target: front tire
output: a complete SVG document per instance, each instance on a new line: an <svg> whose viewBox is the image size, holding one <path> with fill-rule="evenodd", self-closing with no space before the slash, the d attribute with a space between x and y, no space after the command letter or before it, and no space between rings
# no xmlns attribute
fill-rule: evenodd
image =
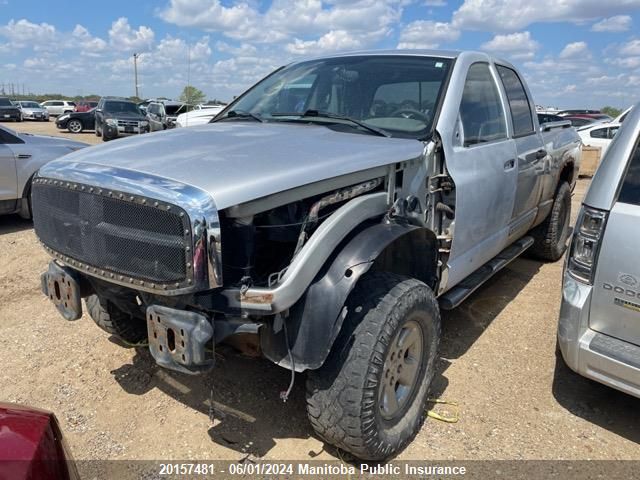
<svg viewBox="0 0 640 480"><path fill-rule="evenodd" d="M128 345L137 346L145 343L147 339L147 328L144 318L139 318L130 313L122 311L113 303L94 294L86 298L86 304L89 314L99 328L110 334L119 338Z"/></svg>
<svg viewBox="0 0 640 480"><path fill-rule="evenodd" d="M77 119L70 119L67 124L67 128L70 133L76 133L74 134L81 133L83 130L83 126L81 121Z"/></svg>
<svg viewBox="0 0 640 480"><path fill-rule="evenodd" d="M309 419L316 433L329 443L364 460L380 461L396 455L415 437L425 418L427 395L435 370L436 355L440 337L440 316L438 304L431 289L421 281L385 272L371 272L361 279L347 301L347 314L342 329L324 365L319 369L309 373L307 381L307 410Z"/></svg>
<svg viewBox="0 0 640 480"><path fill-rule="evenodd" d="M562 182L559 186L556 193L551 211L546 219L539 225L532 230L531 233L534 239L534 243L530 250L531 254L539 259L554 262L560 259L565 252L570 229L571 205L571 190L568 182Z"/></svg>

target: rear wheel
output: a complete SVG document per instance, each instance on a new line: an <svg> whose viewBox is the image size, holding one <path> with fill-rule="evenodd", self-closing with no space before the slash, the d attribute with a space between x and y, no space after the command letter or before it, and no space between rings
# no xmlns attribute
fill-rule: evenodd
<svg viewBox="0 0 640 480"><path fill-rule="evenodd" d="M435 371L435 362L440 336L440 313L434 294L428 286L416 280L384 272L374 272L362 277L346 303L348 313L341 331L326 362L320 369L309 373L307 383L307 410L310 421L317 434L328 442L365 460L384 460L397 454L413 439L424 421L428 390Z"/></svg>
<svg viewBox="0 0 640 480"><path fill-rule="evenodd" d="M111 302L105 299L101 299L98 295L90 295L85 301L90 316L99 327L106 332L119 338L128 345L140 345L146 343L147 337L147 329L145 320L123 311L119 309Z"/></svg>
<svg viewBox="0 0 640 480"><path fill-rule="evenodd" d="M556 261L561 258L565 251L570 229L571 203L571 191L568 182L562 182L559 186L556 193L551 211L543 223L534 228L531 233L535 240L533 245L530 250L531 254L540 259L550 261Z"/></svg>

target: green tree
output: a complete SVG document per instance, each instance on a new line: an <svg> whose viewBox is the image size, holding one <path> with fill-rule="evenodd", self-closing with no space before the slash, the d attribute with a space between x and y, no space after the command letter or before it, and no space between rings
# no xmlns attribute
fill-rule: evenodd
<svg viewBox="0 0 640 480"><path fill-rule="evenodd" d="M180 101L190 104L197 104L204 103L206 99L206 95L202 91L195 87L187 84L183 90L180 96Z"/></svg>
<svg viewBox="0 0 640 480"><path fill-rule="evenodd" d="M608 115L614 118L618 117L622 112L622 110L609 106L605 106L600 109L601 113Z"/></svg>

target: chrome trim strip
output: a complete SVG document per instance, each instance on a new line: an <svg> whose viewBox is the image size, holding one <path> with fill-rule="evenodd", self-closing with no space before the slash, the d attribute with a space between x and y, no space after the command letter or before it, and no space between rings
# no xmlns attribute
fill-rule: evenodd
<svg viewBox="0 0 640 480"><path fill-rule="evenodd" d="M237 308L249 313L272 314L281 312L291 307L304 293L317 274L338 245L355 227L367 219L382 215L389 209L386 192L379 192L360 196L348 202L337 210L321 224L291 263L282 278L281 282L274 288L254 287L248 289L243 294L237 289L222 291L223 295L227 297L230 307Z"/></svg>
<svg viewBox="0 0 640 480"><path fill-rule="evenodd" d="M79 162L52 162L56 165L47 164L40 169L33 180L43 180L61 181L72 185L76 183L99 188L107 191L111 190L125 193L131 196L154 201L153 206L162 207L164 203L177 206L185 210L191 224L193 263L193 283L189 286L165 290L137 284L133 286L129 281L120 282L108 276L102 277L99 272L78 269L81 271L108 281L141 290L163 295L173 296L211 289L222 285L221 252L221 232L218 212L213 198L204 190L170 179L127 169ZM70 263L71 268L78 268Z"/></svg>

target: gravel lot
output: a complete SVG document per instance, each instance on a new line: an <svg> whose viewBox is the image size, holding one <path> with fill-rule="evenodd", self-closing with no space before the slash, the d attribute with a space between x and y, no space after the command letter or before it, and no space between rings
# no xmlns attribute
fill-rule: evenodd
<svg viewBox="0 0 640 480"><path fill-rule="evenodd" d="M288 385L289 373L265 361L252 359L224 350L215 370L205 377L190 377L165 371L157 367L146 350L123 349L96 327L87 315L77 322L65 322L39 290L39 277L49 259L37 243L31 223L14 216L0 217L0 329L1 401L17 402L46 408L56 412L76 459L239 459L247 454L262 458L287 460L334 459L335 451L313 436L304 411L304 377L299 375L291 399L284 405L277 396ZM555 333L559 307L562 263L547 264L519 258L455 311L444 313L441 357L432 395L460 403L460 422L451 424L429 419L413 443L400 455L399 459L640 459L640 400L578 377L567 369L555 353ZM31 133L59 134L53 123L25 123L6 126ZM574 196L573 216L589 183L581 179ZM93 143L100 141L92 132L65 136ZM215 409L215 421L208 419L211 390Z"/></svg>

